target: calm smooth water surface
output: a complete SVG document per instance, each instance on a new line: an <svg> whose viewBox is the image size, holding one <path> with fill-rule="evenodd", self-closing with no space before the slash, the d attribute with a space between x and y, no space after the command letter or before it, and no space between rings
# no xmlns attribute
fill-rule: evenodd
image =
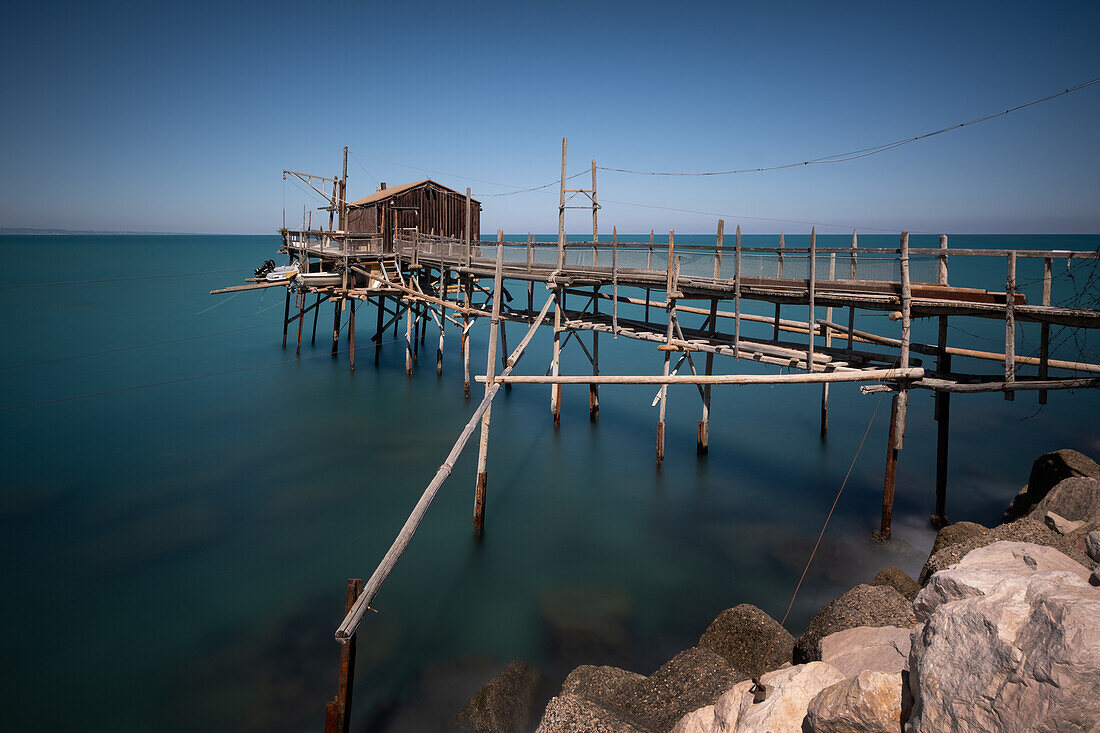
<svg viewBox="0 0 1100 733"><path fill-rule="evenodd" d="M0 405L0 542L3 550L0 643L8 729L275 731L317 730L334 689L338 649L331 636L342 615L345 580L369 576L475 406L464 399L456 331L449 331L443 376L435 376L433 325L413 378L404 377L402 347L388 330L379 366L373 364L374 309L360 308L358 369L349 373L345 337L338 359L329 358L332 308L322 310L313 347L307 334L301 357L281 348L281 289L210 297L209 289L238 282L277 249L276 236L0 237L8 264L0 291L5 319ZM709 457L695 457L698 394L692 386L671 388L665 465L654 469L654 387L603 387L599 424L589 423L586 387L566 388L560 431L552 428L547 387L519 385L493 403L486 539L474 542L470 523L477 449L466 451L362 627L355 705L357 727L409 729L458 710L450 701L512 659L525 659L558 680L572 664L614 662L646 673L696 640L719 610L747 601L781 617L807 555L873 416L867 438L787 626L797 635L822 604L891 563L916 574L934 537L926 525L934 500L935 432L930 393L913 394L898 477L894 533L916 549L910 554L867 541L878 522L889 400L834 385L828 441L818 438L819 386L715 388ZM1065 446L1100 456L1096 392L1053 393L1044 409L1033 394L956 397L952 407L949 516L993 524L1039 454ZM663 357L650 346L603 336L600 361L603 373L660 373ZM957 237L951 247L1095 249L1098 237ZM958 319L951 342L995 351L1003 344L1003 323ZM952 263L953 283L1003 289L1004 261ZM1087 285L1087 266L1056 271L1055 302L1069 302ZM517 371L541 375L549 362L550 334L543 329ZM579 653L554 628L595 628L608 642ZM1031 302L1038 302L1041 261L1021 261L1019 277ZM483 373L488 326L472 331L472 365ZM589 370L582 351L570 345L562 362L565 373ZM1021 353L1038 351L1038 327L1026 325L1017 337ZM901 326L868 314L858 325L892 334ZM1079 345L1056 334L1057 356L1076 359ZM896 246L896 237L861 237L861 247ZM933 342L935 323L919 323L913 336ZM820 237L818 246L847 246L847 237ZM765 336L771 329L745 323L745 336ZM775 237L746 236L745 244L773 245ZM686 256L685 267L709 267L709 259ZM914 237L913 246L936 246L936 237ZM914 277L933 272L931 262L917 263ZM712 237L677 237L677 242L711 243Z"/></svg>

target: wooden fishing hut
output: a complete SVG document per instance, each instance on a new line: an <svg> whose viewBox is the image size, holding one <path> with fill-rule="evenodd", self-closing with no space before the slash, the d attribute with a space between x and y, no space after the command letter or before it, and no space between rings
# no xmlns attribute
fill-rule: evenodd
<svg viewBox="0 0 1100 733"><path fill-rule="evenodd" d="M474 241L480 240L480 202L470 199L469 204L470 217L467 222L467 195L429 179L389 187L384 182L374 193L346 204L340 223L340 229L351 234L366 235L381 235L384 254L394 253L395 234L411 232L464 241L468 228Z"/></svg>

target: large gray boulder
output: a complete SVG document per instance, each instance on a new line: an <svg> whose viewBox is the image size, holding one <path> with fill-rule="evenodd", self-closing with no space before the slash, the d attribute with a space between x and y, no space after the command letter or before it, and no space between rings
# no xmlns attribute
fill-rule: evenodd
<svg viewBox="0 0 1100 733"><path fill-rule="evenodd" d="M888 586L892 587L905 597L911 601L920 590L920 585L904 571L897 567L892 566L883 569L877 573L869 584L873 586Z"/></svg>
<svg viewBox="0 0 1100 733"><path fill-rule="evenodd" d="M1053 548L1027 543L1002 541L971 551L948 570L935 573L918 595L913 605L917 621L923 622L939 607L946 603L987 594L1008 577L1019 577L1048 572L1067 572L1086 582L1090 573L1085 567Z"/></svg>
<svg viewBox="0 0 1100 733"><path fill-rule="evenodd" d="M1093 530L1088 533L1085 538L1086 552L1089 558L1096 562L1100 562L1100 530Z"/></svg>
<svg viewBox="0 0 1100 733"><path fill-rule="evenodd" d="M745 675L757 675L774 669L790 661L795 641L789 632L762 610L750 604L741 604L735 607L722 611L709 626L698 642L698 647L712 650L724 658L731 668L742 671Z"/></svg>
<svg viewBox="0 0 1100 733"><path fill-rule="evenodd" d="M821 640L822 660L836 668L847 677L854 677L864 671L898 673L908 668L911 628L883 627L858 627L830 634Z"/></svg>
<svg viewBox="0 0 1100 733"><path fill-rule="evenodd" d="M910 688L915 702L907 731L919 733L948 730L979 731L1035 731L1096 730L1100 715L1100 592L1081 579L1079 572L1057 570L1037 571L1027 562L1003 562L995 583L992 573L975 586L972 570L992 558L980 555L967 566L940 571L933 578L938 588L961 588L962 597L954 601L946 594L938 605L929 604L927 621L914 630L910 661ZM1025 554L1035 560L1045 548L1028 548ZM1003 552L1006 547L988 549Z"/></svg>
<svg viewBox="0 0 1100 733"><path fill-rule="evenodd" d="M901 672L890 673L867 671L824 689L811 700L804 723L804 729L810 733L899 733L903 723L903 680Z"/></svg>
<svg viewBox="0 0 1100 733"><path fill-rule="evenodd" d="M793 657L796 664L821 660L821 640L832 633L862 626L892 626L911 628L916 622L910 602L891 586L858 585L821 609L796 642Z"/></svg>
<svg viewBox="0 0 1100 733"><path fill-rule="evenodd" d="M1100 478L1100 465L1082 453L1069 449L1064 449L1045 454L1034 461L1027 485L1017 494L1004 513L1001 522L1011 522L1030 514L1032 510L1047 494L1052 488L1065 479L1079 477Z"/></svg>
<svg viewBox="0 0 1100 733"><path fill-rule="evenodd" d="M551 699L535 733L648 733L624 720L613 712L593 702L576 695L562 695Z"/></svg>
<svg viewBox="0 0 1100 733"><path fill-rule="evenodd" d="M481 733L523 733L531 728L539 688L543 677L532 667L523 661L513 661L501 672L492 678L473 695L467 704L455 717L453 723L460 730Z"/></svg>
<svg viewBox="0 0 1100 733"><path fill-rule="evenodd" d="M961 531L955 528L963 524L946 527L938 533L932 553L925 564L918 579L922 587L934 573L954 565L972 550L1000 541L1025 542L1052 547L1084 565L1088 561L1083 549L1083 543L1073 536L1063 536L1047 527L1043 522L1030 518L1026 518L989 529L969 522ZM939 538L947 533L944 542Z"/></svg>
<svg viewBox="0 0 1100 733"><path fill-rule="evenodd" d="M601 666L583 665L574 669L566 678L561 689L561 695L577 695L593 702L607 706L616 706L621 704L623 691L644 681L646 676L637 673L611 666Z"/></svg>
<svg viewBox="0 0 1100 733"><path fill-rule="evenodd" d="M1042 500L1037 503L1029 516L1034 519L1043 520L1047 514L1054 514L1071 522L1081 521L1093 527L1100 526L1100 478L1068 478L1055 485ZM1075 531L1076 526L1068 531Z"/></svg>

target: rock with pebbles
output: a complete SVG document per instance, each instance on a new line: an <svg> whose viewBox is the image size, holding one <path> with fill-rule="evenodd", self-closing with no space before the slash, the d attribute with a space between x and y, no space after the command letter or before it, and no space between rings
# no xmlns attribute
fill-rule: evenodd
<svg viewBox="0 0 1100 733"><path fill-rule="evenodd" d="M822 660L836 668L847 677L854 677L864 671L898 673L908 668L911 628L885 627L858 627L831 634L821 640Z"/></svg>
<svg viewBox="0 0 1100 733"><path fill-rule="evenodd" d="M676 722L688 712L713 703L725 692L748 675L730 667L722 657L708 649L692 648L677 655L644 679L623 687L615 700L607 704L625 719L643 728L664 731L670 730Z"/></svg>
<svg viewBox="0 0 1100 733"><path fill-rule="evenodd" d="M949 541L940 542L940 537L959 525L952 525L941 530L933 546L933 550L917 581L923 586L934 573L947 568L975 549L1001 541L1025 542L1054 548L1083 565L1089 561L1075 538L1062 536L1047 527L1041 522L1031 518L1025 518L987 530L979 525L967 523L962 538L948 535Z"/></svg>
<svg viewBox="0 0 1100 733"><path fill-rule="evenodd" d="M478 690L454 719L455 726L460 730L481 733L521 733L530 729L539 689L543 681L539 672L523 661L514 661Z"/></svg>
<svg viewBox="0 0 1100 733"><path fill-rule="evenodd" d="M722 611L709 626L698 642L698 647L712 650L722 656L731 667L747 674L757 674L775 669L790 661L795 640L789 632L762 610L750 604L741 604L735 607Z"/></svg>
<svg viewBox="0 0 1100 733"><path fill-rule="evenodd" d="M914 733L950 730L991 731L1026 731L1095 730L1100 717L1100 592L1088 585L1076 571L1022 571L1019 564L1003 567L998 583L971 574L980 556L968 567L945 570L933 576L938 584L962 589L963 597L935 605L925 623L914 631L910 662L910 688L915 702L907 730ZM1024 557L1035 557L1042 548L1028 548ZM960 576L949 584L944 577L954 574Z"/></svg>
<svg viewBox="0 0 1100 733"><path fill-rule="evenodd" d="M833 685L823 690L814 697L808 706L804 729L812 733L899 733L903 722L903 680L901 672L889 673L873 671L865 671L856 676Z"/></svg>
<svg viewBox="0 0 1100 733"><path fill-rule="evenodd" d="M1053 548L1026 543L1001 541L972 551L949 569L935 573L914 601L913 608L918 621L924 621L941 605L963 599L987 594L1006 579L1048 572L1065 572L1087 582L1088 569Z"/></svg>
<svg viewBox="0 0 1100 733"><path fill-rule="evenodd" d="M863 626L893 626L911 628L916 621L909 601L892 587L882 586L858 585L820 610L796 643L794 651L794 662L799 663L821 660L821 640L830 634L852 628Z"/></svg>
<svg viewBox="0 0 1100 733"><path fill-rule="evenodd" d="M870 583L871 586L888 586L892 587L909 600L913 600L920 589L920 585L904 571L896 567L887 567L877 573Z"/></svg>
<svg viewBox="0 0 1100 733"><path fill-rule="evenodd" d="M1034 461L1027 485L1016 496L1005 511L1002 522L1012 522L1031 513L1033 508L1047 496L1051 489L1065 479L1079 477L1100 478L1100 465L1085 455L1071 449L1064 449L1045 454ZM1065 512L1057 512L1065 516Z"/></svg>
<svg viewBox="0 0 1100 733"><path fill-rule="evenodd" d="M576 695L562 695L551 699L546 708L536 733L645 733L644 729L636 727L613 712L591 701Z"/></svg>

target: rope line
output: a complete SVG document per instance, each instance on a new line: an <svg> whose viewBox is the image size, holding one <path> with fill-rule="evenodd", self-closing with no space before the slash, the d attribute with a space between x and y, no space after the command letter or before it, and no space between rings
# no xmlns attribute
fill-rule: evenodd
<svg viewBox="0 0 1100 733"><path fill-rule="evenodd" d="M835 154L814 159L771 166L719 171L696 172L641 171L628 169L598 166L601 170L637 175L662 176L715 176L774 171L815 164L822 164L846 162L878 154L908 144L986 121L1075 92L1100 82L1100 76L1091 80L1049 95L994 113L912 137L848 152Z"/></svg>

